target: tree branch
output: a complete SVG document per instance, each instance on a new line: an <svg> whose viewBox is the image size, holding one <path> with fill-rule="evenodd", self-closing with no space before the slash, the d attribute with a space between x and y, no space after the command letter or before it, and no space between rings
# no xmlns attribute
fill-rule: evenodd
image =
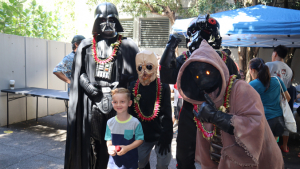
<svg viewBox="0 0 300 169"><path fill-rule="evenodd" d="M176 5L177 5L175 10L174 11L176 14L179 9L181 5L181 1L177 0L176 1Z"/></svg>
<svg viewBox="0 0 300 169"><path fill-rule="evenodd" d="M160 14L155 10L153 6L148 3L143 4L145 5L149 8L151 13L165 16L164 14Z"/></svg>
<svg viewBox="0 0 300 169"><path fill-rule="evenodd" d="M274 0L273 2L273 6L275 6L277 1L278 0Z"/></svg>

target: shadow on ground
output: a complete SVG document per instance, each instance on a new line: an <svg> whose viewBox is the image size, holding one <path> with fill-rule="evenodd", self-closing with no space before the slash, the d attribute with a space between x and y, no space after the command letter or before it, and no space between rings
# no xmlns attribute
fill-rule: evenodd
<svg viewBox="0 0 300 169"><path fill-rule="evenodd" d="M64 165L65 142L66 138L67 118L66 112L39 118L38 121L31 120L10 125L9 128L4 127L0 127L0 169L41 169L39 168L48 169L63 169ZM300 159L297 155L300 151L300 138L299 134L291 134L288 145L290 149L290 153L283 153L283 157L285 162L285 169L300 169ZM168 169L176 169L176 140L177 134L175 133L172 142L172 158ZM153 149L150 158L151 169L156 169L156 155ZM200 165L196 163L196 169L201 169ZM4 133L8 131L13 131L11 133ZM278 145L282 145L280 141ZM176 131L177 127L173 129Z"/></svg>
<svg viewBox="0 0 300 169"><path fill-rule="evenodd" d="M62 169L64 168L64 159L66 135L67 123L67 117L66 113L60 113L58 114L52 115L40 118L36 121L35 119L10 125L9 128L4 127L0 127L0 169ZM175 133L172 143L172 157L169 169L176 169L176 139L177 135ZM151 169L155 169L156 163L156 154L154 149L151 154L150 159ZM200 165L197 165L197 169L201 169ZM11 131L12 133L7 133Z"/></svg>

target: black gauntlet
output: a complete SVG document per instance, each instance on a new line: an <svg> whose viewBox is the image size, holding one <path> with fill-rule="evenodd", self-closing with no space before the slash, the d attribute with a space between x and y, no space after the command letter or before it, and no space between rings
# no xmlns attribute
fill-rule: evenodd
<svg viewBox="0 0 300 169"><path fill-rule="evenodd" d="M101 86L96 83L93 84L89 82L89 80L86 74L84 72L80 77L79 82L81 86L85 91L89 97L93 100L97 98L100 98L101 100L102 95Z"/></svg>
<svg viewBox="0 0 300 169"><path fill-rule="evenodd" d="M170 153L170 148L171 144L166 142L165 140L161 141L163 140L159 140L157 144L159 147L159 153L162 155L168 155L166 154Z"/></svg>
<svg viewBox="0 0 300 169"><path fill-rule="evenodd" d="M178 45L181 41L180 37L176 34L171 34L169 38L169 40L167 44L163 54L160 61L160 65L165 67L170 68L175 66L176 60L175 50Z"/></svg>
<svg viewBox="0 0 300 169"><path fill-rule="evenodd" d="M193 111L197 119L202 120L202 121L215 124L218 127L222 130L232 135L234 134L233 132L234 128L231 124L231 119L233 116L234 115L227 114L217 110L214 103L213 102L206 93L204 95L207 102L204 102L201 106L199 111L197 113L194 109Z"/></svg>

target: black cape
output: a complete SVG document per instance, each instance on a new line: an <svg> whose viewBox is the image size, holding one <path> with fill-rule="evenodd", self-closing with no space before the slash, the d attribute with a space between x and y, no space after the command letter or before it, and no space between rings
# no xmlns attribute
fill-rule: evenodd
<svg viewBox="0 0 300 169"><path fill-rule="evenodd" d="M89 116L91 109L91 101L88 97L79 83L79 78L82 73L86 73L89 78L90 82L95 82L95 68L96 64L93 57L92 46L92 38L90 38L82 41L78 48L74 58L72 70L70 89L69 112L68 118L67 133L66 147L65 154L65 169L89 169L90 155L91 148L90 147L90 135ZM110 82L119 81L120 73L133 76L134 79L137 79L137 75L135 63L135 57L139 50L135 43L131 39L123 38L113 65L113 70L111 80Z"/></svg>

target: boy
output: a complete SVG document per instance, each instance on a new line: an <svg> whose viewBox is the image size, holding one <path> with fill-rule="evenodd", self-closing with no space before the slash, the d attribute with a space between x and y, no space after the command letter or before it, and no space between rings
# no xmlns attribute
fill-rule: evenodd
<svg viewBox="0 0 300 169"><path fill-rule="evenodd" d="M110 169L115 169L119 168L126 169L138 169L138 152L136 148L143 143L144 137L142 127L138 119L131 116L128 112L128 107L131 106L132 102L130 99L130 93L128 89L122 88L118 88L111 91L112 95L112 104L114 109L117 113L116 116L108 120L106 129L105 138L107 142L108 152L110 156L109 158L108 167ZM118 144L121 149L117 150Z"/></svg>

